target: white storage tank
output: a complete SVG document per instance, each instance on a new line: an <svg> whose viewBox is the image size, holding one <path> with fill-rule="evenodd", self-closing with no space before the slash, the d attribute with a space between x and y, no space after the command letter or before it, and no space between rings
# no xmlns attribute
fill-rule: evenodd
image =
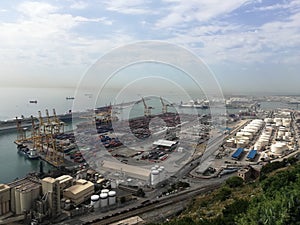
<svg viewBox="0 0 300 225"><path fill-rule="evenodd" d="M114 189L118 188L117 187L117 183L116 180L111 180L110 185L111 183L111 188Z"/></svg>
<svg viewBox="0 0 300 225"><path fill-rule="evenodd" d="M110 189L103 189L102 188L101 193L105 193L108 194L109 190Z"/></svg>
<svg viewBox="0 0 300 225"><path fill-rule="evenodd" d="M116 204L116 191L110 191L108 194L109 197L108 198L109 205L113 205Z"/></svg>
<svg viewBox="0 0 300 225"><path fill-rule="evenodd" d="M102 208L105 207L109 206L108 205L108 193L101 193L100 196L100 204Z"/></svg>
<svg viewBox="0 0 300 225"><path fill-rule="evenodd" d="M277 137L278 136L279 137L283 137L285 133L282 131L278 131Z"/></svg>
<svg viewBox="0 0 300 225"><path fill-rule="evenodd" d="M280 118L274 118L274 122L277 123L278 122L282 122L282 119Z"/></svg>
<svg viewBox="0 0 300 225"><path fill-rule="evenodd" d="M100 203L99 198L100 198L99 195L92 195L91 198L91 203L90 201L91 207L92 205L95 209L100 207Z"/></svg>
<svg viewBox="0 0 300 225"><path fill-rule="evenodd" d="M244 148L245 146L245 141L243 140L239 140L237 143L237 148Z"/></svg>
<svg viewBox="0 0 300 225"><path fill-rule="evenodd" d="M64 209L66 210L70 210L71 208L71 200L67 199L66 198Z"/></svg>
<svg viewBox="0 0 300 225"><path fill-rule="evenodd" d="M152 170L151 173L151 185L156 185L159 181L159 171L157 170Z"/></svg>
<svg viewBox="0 0 300 225"><path fill-rule="evenodd" d="M258 142L256 142L254 146L254 149L258 151L260 151L262 148L261 144Z"/></svg>
<svg viewBox="0 0 300 225"><path fill-rule="evenodd" d="M281 154L288 149L286 143L282 142L277 142L274 144L272 144L271 148L271 152L275 154Z"/></svg>
<svg viewBox="0 0 300 225"><path fill-rule="evenodd" d="M266 123L272 123L273 121L273 119L271 118L265 118L264 121Z"/></svg>

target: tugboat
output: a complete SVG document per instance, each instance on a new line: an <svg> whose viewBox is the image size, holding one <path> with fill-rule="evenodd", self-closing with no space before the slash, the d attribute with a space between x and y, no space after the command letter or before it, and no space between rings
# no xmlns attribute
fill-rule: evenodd
<svg viewBox="0 0 300 225"><path fill-rule="evenodd" d="M21 144L17 146L18 152L19 153L25 155L25 157L32 160L37 159L39 158L39 154L38 156L36 149L33 149L35 148L30 149L25 145L23 144Z"/></svg>
<svg viewBox="0 0 300 225"><path fill-rule="evenodd" d="M34 148L31 149L30 148L26 155L28 159L33 159L31 160L35 159L38 159L39 157L38 153L37 155L37 150Z"/></svg>

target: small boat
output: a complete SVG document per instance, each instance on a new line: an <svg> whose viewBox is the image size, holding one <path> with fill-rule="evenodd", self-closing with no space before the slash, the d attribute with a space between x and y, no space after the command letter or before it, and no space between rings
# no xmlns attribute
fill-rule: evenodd
<svg viewBox="0 0 300 225"><path fill-rule="evenodd" d="M37 100L30 100L29 103L32 103L37 104Z"/></svg>
<svg viewBox="0 0 300 225"><path fill-rule="evenodd" d="M39 156L36 149L30 149L26 146L22 144L17 147L18 151L18 153L19 153L26 156L26 158L31 159L38 159L39 157Z"/></svg>
<svg viewBox="0 0 300 225"><path fill-rule="evenodd" d="M29 151L28 151L26 156L27 156L28 159L38 159L39 157L39 156L36 149L32 148L33 149L29 149Z"/></svg>
<svg viewBox="0 0 300 225"><path fill-rule="evenodd" d="M66 100L74 100L76 98L74 97L66 97Z"/></svg>

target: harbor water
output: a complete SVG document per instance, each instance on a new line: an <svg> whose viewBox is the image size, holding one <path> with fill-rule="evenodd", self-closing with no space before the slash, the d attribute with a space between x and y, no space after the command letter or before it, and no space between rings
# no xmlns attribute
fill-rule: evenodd
<svg viewBox="0 0 300 225"><path fill-rule="evenodd" d="M76 90L74 89L40 88L2 88L0 91L0 101L1 105L0 116L0 120L5 120L14 118L23 115L28 118L31 115L38 116L39 109L45 116L45 110L48 109L51 115L52 107L56 109L57 114L63 114L72 109L74 100L67 99L67 97L75 96ZM39 168L40 160L29 160L23 155L18 154L16 146L14 143L17 137L17 131L2 131L0 134L0 183L5 183L13 181L14 179L23 177L30 172L38 172ZM139 101L134 107L123 109L126 111L130 110L130 117L142 116L144 112L143 103ZM76 109L84 111L89 108L95 101L94 96L90 95L83 91L81 95L85 97L87 101L83 101L81 105L82 109ZM153 108L153 114L160 114L162 106L158 98L156 101L147 100L147 104ZM209 109L198 109L198 113L203 114L209 114ZM52 168L50 165L44 162L44 171L47 171ZM134 100L139 99L139 96L130 96L129 100ZM65 130L71 130L73 127L71 123L69 123ZM181 109L188 113L194 111L193 109L186 108L188 109ZM239 109L232 109L229 113L237 112ZM174 111L175 108L169 107L169 111ZM31 103L29 102L36 99L37 103ZM77 92L77 96L81 94ZM75 121L73 125L75 126Z"/></svg>

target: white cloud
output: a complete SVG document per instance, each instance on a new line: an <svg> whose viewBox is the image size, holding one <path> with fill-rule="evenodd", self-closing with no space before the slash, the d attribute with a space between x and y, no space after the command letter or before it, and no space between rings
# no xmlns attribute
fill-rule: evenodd
<svg viewBox="0 0 300 225"><path fill-rule="evenodd" d="M165 0L166 3L171 3L171 5L168 5L166 11L168 11L168 15L161 19L160 18L156 24L157 28L166 28L175 26L190 22L196 21L201 22L205 22L220 16L226 15L226 14L231 12L245 4L251 1L247 0L232 0L228 1L210 0L211 1L203 0L177 1L171 0Z"/></svg>
<svg viewBox="0 0 300 225"><path fill-rule="evenodd" d="M132 0L128 1L120 0L116 0L110 1L112 0L107 0L106 2L105 0L105 5L106 9L110 11L114 11L125 14L144 14L149 13L152 11L150 9L145 6L148 2L147 0Z"/></svg>
<svg viewBox="0 0 300 225"><path fill-rule="evenodd" d="M81 1L75 1L71 4L70 8L80 10L85 9L89 6L87 2Z"/></svg>
<svg viewBox="0 0 300 225"><path fill-rule="evenodd" d="M300 44L300 30L299 25L300 17L300 13L295 13L281 21L270 21L260 26L245 26L232 24L224 22L215 22L208 25L203 25L187 28L184 30L180 29L176 31L176 34L168 39L170 42L186 46L191 49L195 50L196 54L204 58L209 63L220 63L224 62L253 64L256 63L271 63L294 64L299 57L298 51Z"/></svg>
<svg viewBox="0 0 300 225"><path fill-rule="evenodd" d="M298 10L299 10L300 4L300 0L294 0L290 1L284 1L284 2L280 4L278 3L270 5L264 6L256 7L252 8L254 9L248 10L248 12L259 11L267 11L280 10L284 10L288 9L293 11Z"/></svg>
<svg viewBox="0 0 300 225"><path fill-rule="evenodd" d="M57 11L58 8L57 7L47 3L35 2L23 2L16 8L22 13L30 17L37 17L47 15L56 11Z"/></svg>
<svg viewBox="0 0 300 225"><path fill-rule="evenodd" d="M1 32L0 39L0 52L1 50L0 61L0 65L7 65L13 62L18 62L21 64L32 65L33 69L37 65L54 66L56 67L74 65L90 65L95 59L95 55L100 55L124 41L130 40L130 36L125 36L119 35L115 30L109 38L104 35L99 38L93 37L93 33L89 35L84 35L76 32L76 28L83 23L96 23L108 25L112 23L104 17L96 18L88 18L81 16L76 16L66 13L59 13L60 8L47 3L31 2L26 2L16 7L22 13L17 21L13 22L0 22L0 28Z"/></svg>

